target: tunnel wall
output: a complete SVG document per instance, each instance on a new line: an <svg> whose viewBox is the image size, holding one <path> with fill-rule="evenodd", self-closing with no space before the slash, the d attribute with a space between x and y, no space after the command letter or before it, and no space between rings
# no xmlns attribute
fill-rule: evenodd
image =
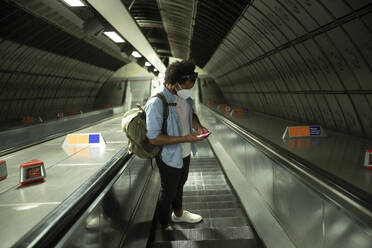
<svg viewBox="0 0 372 248"><path fill-rule="evenodd" d="M118 68L122 67L125 63L118 54L93 37L88 37L72 22L40 2L34 1L23 1L26 7L12 2L0 1L0 10L1 14L0 22L0 129L6 129L22 122L23 117L34 116L39 116L44 120L56 119L58 111L68 115L93 110L97 94L102 86ZM69 25L74 32L67 32L60 24Z"/></svg>
<svg viewBox="0 0 372 248"><path fill-rule="evenodd" d="M94 105L94 108L97 109L120 106L124 104L125 93L127 82L127 80L121 79L116 79L110 78L110 79L106 81L99 91L96 98Z"/></svg>
<svg viewBox="0 0 372 248"><path fill-rule="evenodd" d="M92 110L95 99L98 92L103 83L112 75L112 71L85 63L78 60L54 54L38 49L19 44L11 41L2 40L0 44L0 55L2 59L0 66L0 123L11 123L22 120L24 116L40 116L44 119L55 119L59 111L68 114L73 111L78 111L83 110L84 112Z"/></svg>
<svg viewBox="0 0 372 248"><path fill-rule="evenodd" d="M317 123L342 132L363 137L372 137L372 72L372 24L371 1L363 0L334 0L322 1L300 0L261 0L252 2L233 27L204 68L215 80L229 103L242 105L253 110L287 119L305 123Z"/></svg>
<svg viewBox="0 0 372 248"><path fill-rule="evenodd" d="M202 103L207 104L221 104L226 102L226 101L223 94L221 90L214 80L212 79L214 78L203 78L198 81L198 83L200 88L201 95L200 93L201 101Z"/></svg>

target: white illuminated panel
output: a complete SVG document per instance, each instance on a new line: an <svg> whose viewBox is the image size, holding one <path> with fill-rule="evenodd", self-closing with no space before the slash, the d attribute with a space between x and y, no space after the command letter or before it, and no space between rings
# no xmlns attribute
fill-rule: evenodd
<svg viewBox="0 0 372 248"><path fill-rule="evenodd" d="M143 56L155 67L161 72L165 72L166 68L146 38L143 34L135 20L132 17L127 8L126 8L121 0L86 0L93 7L109 22L124 39L134 46L135 49Z"/></svg>
<svg viewBox="0 0 372 248"><path fill-rule="evenodd" d="M145 66L148 67L152 65L148 62L145 62Z"/></svg>
<svg viewBox="0 0 372 248"><path fill-rule="evenodd" d="M136 58L138 58L142 57L137 51L133 51L131 55Z"/></svg>
<svg viewBox="0 0 372 248"><path fill-rule="evenodd" d="M154 72L158 71L155 67L154 69Z"/></svg>
<svg viewBox="0 0 372 248"><path fill-rule="evenodd" d="M73 7L80 7L87 6L80 0L63 0L68 6Z"/></svg>
<svg viewBox="0 0 372 248"><path fill-rule="evenodd" d="M125 42L124 39L121 38L116 32L112 31L107 31L109 32L104 32L104 34L112 40L117 43L123 43Z"/></svg>

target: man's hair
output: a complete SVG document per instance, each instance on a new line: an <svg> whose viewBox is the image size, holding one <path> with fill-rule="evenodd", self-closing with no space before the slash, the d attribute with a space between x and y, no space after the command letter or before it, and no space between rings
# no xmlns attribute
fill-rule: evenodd
<svg viewBox="0 0 372 248"><path fill-rule="evenodd" d="M166 68L164 83L173 85L177 83L177 82L181 84L185 82L186 80L182 78L188 75L194 74L195 66L194 64L189 61L178 61L169 65L167 69Z"/></svg>

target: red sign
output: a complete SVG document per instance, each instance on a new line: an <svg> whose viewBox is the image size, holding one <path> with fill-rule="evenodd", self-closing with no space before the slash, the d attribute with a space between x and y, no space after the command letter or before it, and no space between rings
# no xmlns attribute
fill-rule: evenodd
<svg viewBox="0 0 372 248"><path fill-rule="evenodd" d="M42 176L41 171L41 167L35 167L33 168L27 169L27 179L29 179Z"/></svg>

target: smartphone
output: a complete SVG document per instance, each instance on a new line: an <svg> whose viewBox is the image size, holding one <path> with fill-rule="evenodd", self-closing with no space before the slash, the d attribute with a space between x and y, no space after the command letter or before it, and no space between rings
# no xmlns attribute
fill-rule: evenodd
<svg viewBox="0 0 372 248"><path fill-rule="evenodd" d="M211 133L212 132L208 132L203 134L197 135L197 137L206 137L210 135Z"/></svg>

